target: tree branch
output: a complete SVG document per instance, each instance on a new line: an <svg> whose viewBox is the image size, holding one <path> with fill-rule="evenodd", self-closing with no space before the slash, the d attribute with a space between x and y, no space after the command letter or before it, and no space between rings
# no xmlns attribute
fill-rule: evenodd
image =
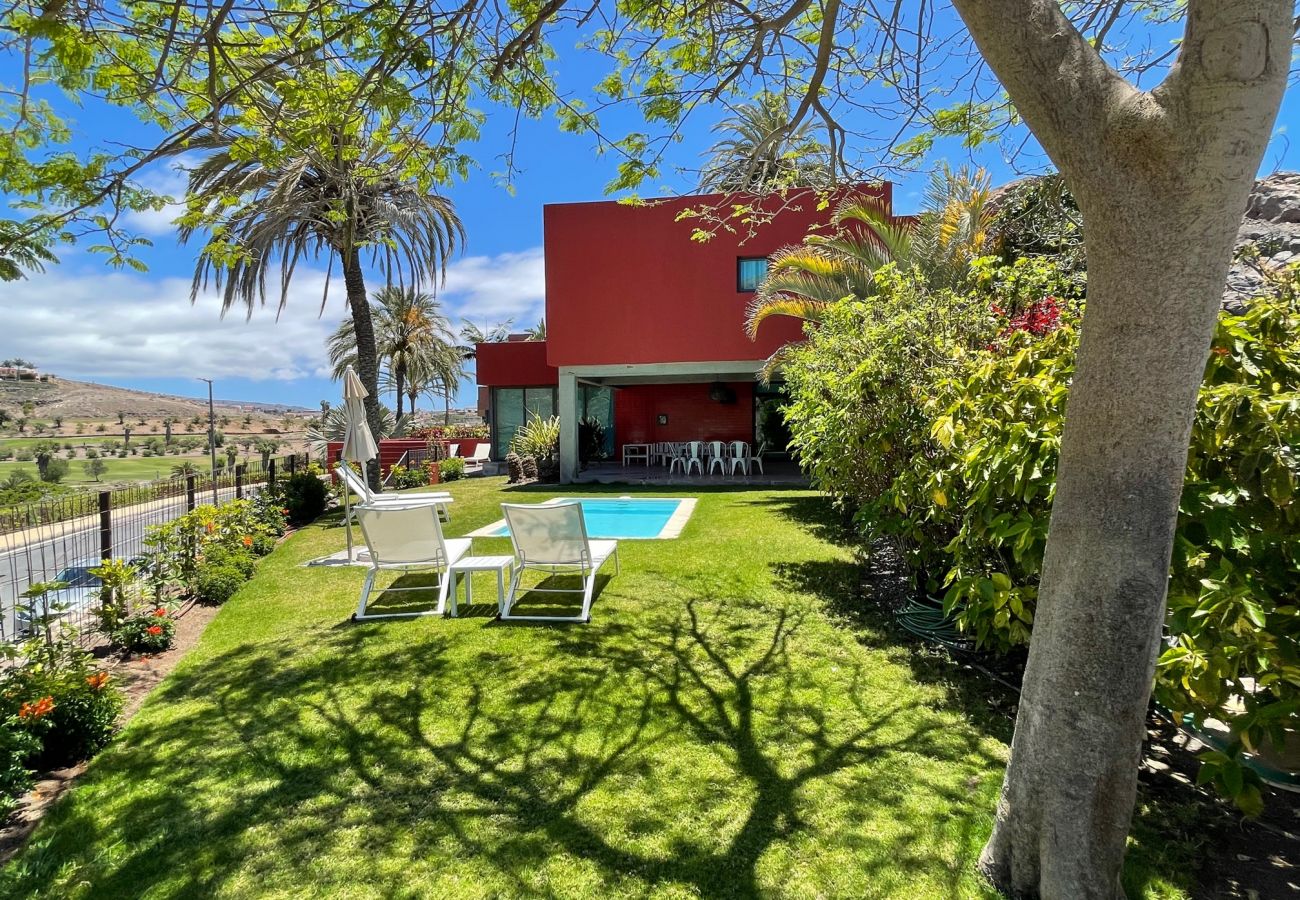
<svg viewBox="0 0 1300 900"><path fill-rule="evenodd" d="M1073 167L1099 150L1106 120L1106 111L1117 93L1132 95L1138 91L1104 61L1095 47L1077 30L1054 0L952 0L975 43L1043 147L1062 170Z"/></svg>

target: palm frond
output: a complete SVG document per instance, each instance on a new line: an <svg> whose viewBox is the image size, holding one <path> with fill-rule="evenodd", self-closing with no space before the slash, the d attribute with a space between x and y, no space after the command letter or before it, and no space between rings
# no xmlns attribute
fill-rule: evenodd
<svg viewBox="0 0 1300 900"><path fill-rule="evenodd" d="M760 298L756 296L747 307L745 327L751 340L756 339L759 329L764 321L773 316L786 316L814 322L819 321L833 301L815 300L804 296L777 294Z"/></svg>

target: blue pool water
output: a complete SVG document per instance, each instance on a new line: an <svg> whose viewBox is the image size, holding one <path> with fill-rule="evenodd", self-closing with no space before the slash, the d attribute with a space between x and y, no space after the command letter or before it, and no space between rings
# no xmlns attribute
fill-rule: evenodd
<svg viewBox="0 0 1300 900"><path fill-rule="evenodd" d="M679 499L630 498L626 499L580 499L588 537L615 539L646 539L658 537L660 533L683 501ZM493 534L506 537L509 532L503 523Z"/></svg>

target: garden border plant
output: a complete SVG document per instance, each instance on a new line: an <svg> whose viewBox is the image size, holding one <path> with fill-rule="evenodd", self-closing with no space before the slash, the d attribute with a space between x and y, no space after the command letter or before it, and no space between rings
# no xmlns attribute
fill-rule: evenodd
<svg viewBox="0 0 1300 900"><path fill-rule="evenodd" d="M981 347L944 357L945 365L924 371L887 351L898 339L862 326L887 313L844 300L792 355L787 374L794 398L788 410L800 459L816 483L853 508L865 533L899 538L923 590L943 596L945 609L980 646L1001 653L1029 642L1078 330L1071 271L1052 279L1050 260L984 263L975 290L987 306L994 335ZM1300 268L1291 268L1242 315L1221 314L1194 423L1170 583L1165 646L1156 671L1155 698L1176 715L1225 720L1234 739L1226 751L1206 753L1201 775L1248 812L1259 812L1259 778L1243 764L1242 753L1268 753L1300 730L1300 541L1300 392Z"/></svg>

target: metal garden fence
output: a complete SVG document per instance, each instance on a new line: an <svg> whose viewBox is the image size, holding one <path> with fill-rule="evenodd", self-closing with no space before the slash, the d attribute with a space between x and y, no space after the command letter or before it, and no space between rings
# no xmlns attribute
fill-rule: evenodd
<svg viewBox="0 0 1300 900"><path fill-rule="evenodd" d="M61 610L61 619L73 625L82 643L93 643L99 594L98 581L86 571L109 559L129 561L143 554L148 528L174 520L204 503L220 504L253 496L265 487L309 464L305 453L226 467L217 471L183 475L112 490L81 492L0 508L0 641L9 642L26 638L29 626L20 610L24 594L33 584L60 581L68 585L49 595L48 603Z"/></svg>

